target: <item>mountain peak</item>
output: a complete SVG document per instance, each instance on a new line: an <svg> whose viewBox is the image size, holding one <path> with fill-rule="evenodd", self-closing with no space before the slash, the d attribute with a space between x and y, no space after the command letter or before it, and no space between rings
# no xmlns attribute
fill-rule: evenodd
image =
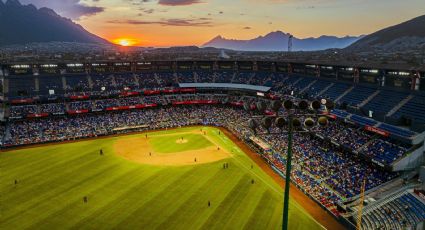
<svg viewBox="0 0 425 230"><path fill-rule="evenodd" d="M288 39L291 34L280 31L273 31L263 36L259 36L253 39L249 40L244 40L226 39L221 36L217 36L213 39L202 46L204 47L211 47L229 49L235 50L252 51L286 51L287 49ZM359 39L358 37L350 37L340 38L333 36L322 36L318 38L311 38L301 39L294 37L293 44L293 49L297 51L310 51L323 50L333 48L344 48L351 44Z"/></svg>
<svg viewBox="0 0 425 230"><path fill-rule="evenodd" d="M39 10L33 5L23 5L17 0L8 0L4 3L0 0L0 6L1 10L0 17L0 27L1 31L9 31L0 36L0 46L7 45L34 43L61 42L73 42L99 44L110 44L109 42L95 35L88 32L84 28L67 18L62 17L49 8L40 8Z"/></svg>
<svg viewBox="0 0 425 230"><path fill-rule="evenodd" d="M60 17L54 10L49 8L43 7L39 9L39 12L52 16L56 17Z"/></svg>
<svg viewBox="0 0 425 230"><path fill-rule="evenodd" d="M18 1L20 0L7 0L5 3L6 6L22 6L22 4Z"/></svg>
<svg viewBox="0 0 425 230"><path fill-rule="evenodd" d="M421 29L425 27L425 15L423 15L393 26L388 27L366 36L362 35L362 39L361 39L346 49L350 50L361 51L381 50L405 51L410 49L414 50L421 46L423 47L425 43L425 30Z"/></svg>
<svg viewBox="0 0 425 230"><path fill-rule="evenodd" d="M215 37L211 40L221 40L225 38L220 35L219 35Z"/></svg>

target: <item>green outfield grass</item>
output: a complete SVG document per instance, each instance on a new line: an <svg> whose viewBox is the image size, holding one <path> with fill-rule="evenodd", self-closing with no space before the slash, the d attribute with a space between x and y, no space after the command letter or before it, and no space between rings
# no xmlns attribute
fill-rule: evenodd
<svg viewBox="0 0 425 230"><path fill-rule="evenodd" d="M230 140L222 134L218 136L218 130L213 128L204 128L212 140L233 153L235 157L213 163L176 167L143 165L125 160L113 153L113 143L120 138L131 138L135 135L93 140L5 152L0 153L0 229L185 229L281 229L282 215L282 189ZM298 203L291 199L289 229L303 229L312 230L321 228L305 211ZM156 139L154 135L169 134L192 131L198 127L149 133L154 146L167 141L161 138ZM194 135L204 144L212 144L201 135ZM222 169L223 162L229 162L229 169ZM83 202L83 196L88 196L88 204ZM100 156L99 151L101 147L106 155ZM167 153L173 148L161 149ZM18 179L18 185L14 185L14 179ZM186 148L195 148L193 143ZM179 148L184 145L173 145ZM212 207L207 206L209 200ZM255 183L250 183L253 178Z"/></svg>
<svg viewBox="0 0 425 230"><path fill-rule="evenodd" d="M214 145L209 141L201 134L190 134L190 133L182 135L177 133L178 134L162 136L157 136L153 135L150 139L150 143L152 147L156 153L172 153L200 149ZM177 143L177 141L180 141L182 137L185 142L181 143Z"/></svg>

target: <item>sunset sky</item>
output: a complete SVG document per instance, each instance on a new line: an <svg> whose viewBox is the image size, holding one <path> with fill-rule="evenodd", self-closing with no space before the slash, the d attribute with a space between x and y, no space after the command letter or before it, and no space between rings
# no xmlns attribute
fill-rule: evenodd
<svg viewBox="0 0 425 230"><path fill-rule="evenodd" d="M119 42L123 37L131 44L145 46L201 45L218 35L234 39L249 39L278 30L291 33L298 38L315 37L322 35L334 35L338 36L367 34L391 25L397 24L425 13L425 0L20 0L24 4L32 3L38 7L46 6L84 26L87 30L111 41Z"/></svg>

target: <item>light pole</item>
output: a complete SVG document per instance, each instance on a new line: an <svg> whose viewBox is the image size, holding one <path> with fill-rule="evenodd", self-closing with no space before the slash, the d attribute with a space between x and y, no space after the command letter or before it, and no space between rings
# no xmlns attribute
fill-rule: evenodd
<svg viewBox="0 0 425 230"><path fill-rule="evenodd" d="M281 101L273 101L270 107L276 112L276 127L280 128L283 132L284 125L288 124L287 135L287 150L286 167L285 180L284 199L282 225L283 230L288 230L289 202L289 198L291 178L292 162L292 154L293 136L294 128L299 129L302 125L300 120L295 116L310 116L304 120L304 127L309 129L318 124L321 126L325 126L328 124L328 120L326 116L316 114L322 108L325 110L331 110L334 106L333 102L324 100L320 101L314 101L310 103L304 100L299 101L296 107L292 101L288 100L283 103L284 108L287 112L287 120L285 120L284 116L279 116L278 112L282 106ZM259 112L264 114L266 107L265 103L257 103L256 107ZM256 135L257 124L254 119L250 119L249 125ZM267 119L263 119L262 126L268 130L271 128L271 122L266 122ZM251 106L244 105L247 110ZM317 121L313 120L311 117L317 118ZM304 131L295 131L298 132L306 132ZM310 110L310 113L307 111Z"/></svg>
<svg viewBox="0 0 425 230"><path fill-rule="evenodd" d="M288 131L288 137L287 144L288 144L286 164L285 185L284 199L283 216L282 230L287 230L288 228L288 224L289 204L289 199L290 185L291 181L290 179L292 163L292 144L293 124L293 117L290 113L288 119L289 120Z"/></svg>

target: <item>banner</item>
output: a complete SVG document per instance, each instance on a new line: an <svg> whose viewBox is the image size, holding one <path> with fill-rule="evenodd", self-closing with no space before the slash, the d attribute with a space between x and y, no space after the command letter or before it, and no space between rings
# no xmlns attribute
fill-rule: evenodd
<svg viewBox="0 0 425 230"><path fill-rule="evenodd" d="M264 114L268 116L276 116L276 112L269 110L265 110Z"/></svg>
<svg viewBox="0 0 425 230"><path fill-rule="evenodd" d="M195 93L196 91L196 89L194 88L181 88L180 91L182 93Z"/></svg>
<svg viewBox="0 0 425 230"><path fill-rule="evenodd" d="M37 113L33 114L29 114L28 113L27 118L38 118L45 117L49 116L49 113Z"/></svg>
<svg viewBox="0 0 425 230"><path fill-rule="evenodd" d="M137 104L139 105L122 106L115 107L111 107L104 109L107 111L113 111L126 110L137 109L141 109L148 108L157 107L157 104Z"/></svg>
<svg viewBox="0 0 425 230"><path fill-rule="evenodd" d="M22 104L33 103L34 101L35 100L30 98L28 99L15 99L10 102L13 104Z"/></svg>
<svg viewBox="0 0 425 230"><path fill-rule="evenodd" d="M172 94L180 92L179 89L164 89L163 88L162 93L167 94Z"/></svg>
<svg viewBox="0 0 425 230"><path fill-rule="evenodd" d="M72 95L68 97L71 99L74 100L82 100L89 99L89 95Z"/></svg>
<svg viewBox="0 0 425 230"><path fill-rule="evenodd" d="M90 111L86 109L82 110L70 110L66 112L71 115L80 114L88 113Z"/></svg>
<svg viewBox="0 0 425 230"><path fill-rule="evenodd" d="M377 134L381 135L385 137L391 136L390 135L391 133L386 131L372 126L366 125L365 128L365 130L376 133Z"/></svg>
<svg viewBox="0 0 425 230"><path fill-rule="evenodd" d="M230 102L229 104L231 105L240 107L243 106L244 102Z"/></svg>
<svg viewBox="0 0 425 230"><path fill-rule="evenodd" d="M192 101L184 101L172 102L172 105L189 105L206 104L219 104L219 101L213 100L194 100Z"/></svg>
<svg viewBox="0 0 425 230"><path fill-rule="evenodd" d="M147 90L143 92L145 96L146 95L156 95L160 94L160 91L158 90Z"/></svg>
<svg viewBox="0 0 425 230"><path fill-rule="evenodd" d="M136 96L141 94L138 92L126 91L124 91L120 93L120 96L125 97L132 96Z"/></svg>
<svg viewBox="0 0 425 230"><path fill-rule="evenodd" d="M278 100L281 98L279 96L272 94L268 94L268 98L272 99L273 100Z"/></svg>

